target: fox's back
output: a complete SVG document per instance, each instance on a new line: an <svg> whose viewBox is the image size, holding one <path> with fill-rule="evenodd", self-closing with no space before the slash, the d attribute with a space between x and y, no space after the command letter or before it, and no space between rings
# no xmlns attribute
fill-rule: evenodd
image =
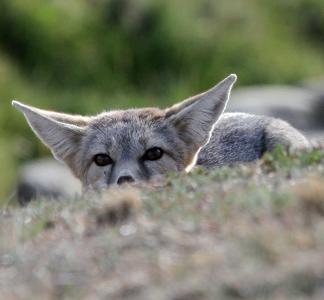
<svg viewBox="0 0 324 300"><path fill-rule="evenodd" d="M246 162L253 161L261 157L266 151L270 151L278 144L291 147L296 149L308 147L308 142L304 136L285 121L264 116L260 116L243 113L224 113L217 122L214 129L209 143L201 149L198 158L197 165L202 165L206 167L211 167L227 165L231 165L238 162Z"/></svg>

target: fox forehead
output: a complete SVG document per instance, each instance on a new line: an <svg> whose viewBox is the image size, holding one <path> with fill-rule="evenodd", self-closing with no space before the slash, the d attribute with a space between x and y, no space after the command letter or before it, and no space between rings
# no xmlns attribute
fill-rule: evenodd
<svg viewBox="0 0 324 300"><path fill-rule="evenodd" d="M101 113L93 118L91 123L95 124L99 124L103 122L110 125L120 122L128 123L131 122L144 122L151 123L158 122L165 118L166 114L164 110L157 108L152 107L152 108L129 109L125 110L118 110L106 112Z"/></svg>
<svg viewBox="0 0 324 300"><path fill-rule="evenodd" d="M175 148L176 136L171 128L164 122L165 112L158 109L135 109L123 111L115 111L102 113L96 117L90 122L84 142L84 152L91 156L100 153L108 153L115 156L130 157L134 155L138 155L149 148L156 147L160 147L166 150ZM180 148L176 150L182 152Z"/></svg>

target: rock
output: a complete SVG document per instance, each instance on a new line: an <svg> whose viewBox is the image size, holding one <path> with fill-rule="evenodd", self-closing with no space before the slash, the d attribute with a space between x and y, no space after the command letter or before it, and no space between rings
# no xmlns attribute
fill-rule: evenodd
<svg viewBox="0 0 324 300"><path fill-rule="evenodd" d="M323 116L324 108L324 93L317 89L303 87L283 86L254 86L242 88L233 91L227 111L238 111L277 117L287 121L295 127L303 131L324 130L324 120Z"/></svg>
<svg viewBox="0 0 324 300"><path fill-rule="evenodd" d="M253 86L240 88L233 91L227 110L230 112L245 112L254 114L270 116L280 118L287 121L292 125L302 131L314 145L324 143L324 86L317 82L312 81L311 83L307 82L301 87L279 85L267 86Z"/></svg>
<svg viewBox="0 0 324 300"><path fill-rule="evenodd" d="M47 158L29 162L22 166L18 173L17 192L18 200L20 204L25 204L33 199L41 197L54 199L57 198L70 198L81 194L81 184L79 180L74 177L68 168L64 165L51 158Z"/></svg>

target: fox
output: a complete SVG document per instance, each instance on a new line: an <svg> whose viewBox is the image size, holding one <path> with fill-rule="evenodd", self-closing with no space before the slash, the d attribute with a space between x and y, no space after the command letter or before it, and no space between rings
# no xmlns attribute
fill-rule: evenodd
<svg viewBox="0 0 324 300"><path fill-rule="evenodd" d="M129 183L145 182L169 172L190 172L195 166L201 166L208 169L231 165L256 161L263 156L265 152L271 151L278 145L298 150L309 147L309 142L303 134L286 122L276 118L245 113L232 113L224 112L229 99L232 88L237 79L236 74L231 74L209 90L164 109L154 107L122 110L105 111L95 116L85 116L68 114L45 110L30 106L14 100L12 104L15 108L22 112L31 128L38 138L49 148L56 159L66 164L72 172L82 183L83 191L93 190L100 191L114 185Z"/></svg>

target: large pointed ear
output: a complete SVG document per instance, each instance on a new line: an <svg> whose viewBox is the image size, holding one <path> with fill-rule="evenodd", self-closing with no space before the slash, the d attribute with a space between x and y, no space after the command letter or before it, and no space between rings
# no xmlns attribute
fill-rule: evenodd
<svg viewBox="0 0 324 300"><path fill-rule="evenodd" d="M231 90L237 78L236 74L231 74L217 85L205 92L188 99L173 106L166 111L166 121L173 125L179 137L185 142L188 147L192 147L194 152L197 150L209 141L213 129L216 122L223 112L225 108L230 95Z"/></svg>
<svg viewBox="0 0 324 300"><path fill-rule="evenodd" d="M44 144L50 148L55 158L65 162L70 166L76 152L78 151L82 137L85 133L87 122L90 121L86 117L67 115L39 109L23 104L17 101L12 101L12 105L17 109L23 113L33 131Z"/></svg>

